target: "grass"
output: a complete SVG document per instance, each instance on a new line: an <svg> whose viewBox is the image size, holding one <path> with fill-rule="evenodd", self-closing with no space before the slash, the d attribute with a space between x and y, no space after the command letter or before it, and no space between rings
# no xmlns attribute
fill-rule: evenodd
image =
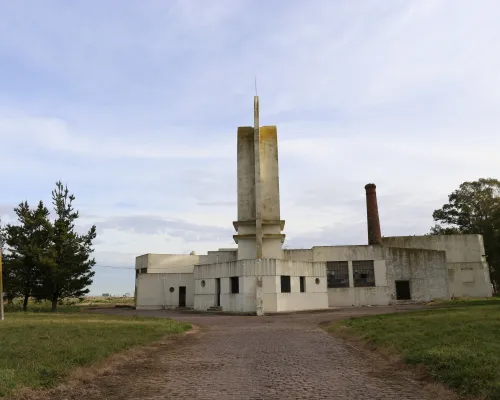
<svg viewBox="0 0 500 400"><path fill-rule="evenodd" d="M88 314L84 313L66 313L75 310L62 307L58 313L17 313L19 312L7 313L5 321L0 322L0 397L7 395L17 389L28 387L34 389L51 387L65 378L73 367L87 365L103 359L116 352L133 346L147 344L159 339L164 335L184 332L190 328L189 324L181 323L168 319L161 319Z"/></svg>
<svg viewBox="0 0 500 400"><path fill-rule="evenodd" d="M87 296L81 299L73 298L65 299L61 299L58 304L57 309L58 312L75 312L82 308L86 308L90 307L94 308L105 307L128 306L133 306L135 302L133 297L111 297ZM47 301L35 301L31 298L28 304L28 312L46 312L51 310L51 302ZM15 298L12 304L6 304L5 307L7 312L15 312L22 311L23 299L21 298Z"/></svg>
<svg viewBox="0 0 500 400"><path fill-rule="evenodd" d="M415 365L424 365L431 377L453 388L462 396L475 396L485 399L500 399L500 298L486 300L470 301L461 300L442 303L439 308L430 310L355 318L335 323L328 328L332 332L346 331L376 346L383 347L401 355L405 363Z"/></svg>

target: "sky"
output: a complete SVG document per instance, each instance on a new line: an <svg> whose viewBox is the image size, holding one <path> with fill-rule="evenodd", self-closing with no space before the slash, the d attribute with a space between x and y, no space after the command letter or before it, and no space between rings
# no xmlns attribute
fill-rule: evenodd
<svg viewBox="0 0 500 400"><path fill-rule="evenodd" d="M315 245L367 244L364 184L376 183L383 236L426 234L433 224L432 214L462 182L500 175L500 115L500 5L497 1L379 0L350 1L314 0L148 0L144 1L98 0L55 1L0 0L0 216L4 223L15 222L13 208L24 199L34 206L40 199L50 205L55 182L61 179L75 195L81 233L97 225L94 256L97 263L91 295L133 293L135 256L147 253L201 254L219 248L234 247L232 221L236 219L236 127L252 125L256 77L261 108L261 124L278 126L281 209L288 248L309 248Z"/></svg>

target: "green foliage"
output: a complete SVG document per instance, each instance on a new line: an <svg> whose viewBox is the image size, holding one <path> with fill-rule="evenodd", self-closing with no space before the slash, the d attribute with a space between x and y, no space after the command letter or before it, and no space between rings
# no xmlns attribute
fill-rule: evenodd
<svg viewBox="0 0 500 400"><path fill-rule="evenodd" d="M49 219L49 212L41 200L36 209L31 209L27 201L23 201L14 210L18 218L19 223L15 225L7 224L3 230L3 239L8 250L8 255L6 255L6 266L5 283L6 291L15 294L21 294L26 298L25 303L36 287L39 284L44 263L48 260L48 252L50 251L52 231Z"/></svg>
<svg viewBox="0 0 500 400"><path fill-rule="evenodd" d="M99 315L83 313L76 314L12 313L0 325L0 394L0 398L21 387L42 388L53 386L66 376L73 367L87 365L105 358L113 353L133 346L146 344L159 339L164 335L180 333L190 329L190 325L167 319L161 319Z"/></svg>
<svg viewBox="0 0 500 400"><path fill-rule="evenodd" d="M433 219L438 223L431 230L431 234L482 234L488 263L491 269L491 279L497 291L500 287L500 181L490 178L482 178L476 181L462 183L459 188L449 195L449 202L433 212Z"/></svg>
<svg viewBox="0 0 500 400"><path fill-rule="evenodd" d="M18 224L7 224L0 232L6 247L4 280L5 289L10 299L21 294L24 298L23 309L27 308L28 299L32 296L39 300L46 299L51 301L54 312L60 299L74 297L80 298L87 294L94 275L92 268L95 264L95 260L90 257L93 251L92 242L96 236L96 227L92 226L86 234L80 234L75 231L75 222L80 215L75 211L72 204L75 198L61 182L56 182L56 188L52 193L55 216L54 220L50 221L50 213L41 200L36 209L31 209L26 201L22 202L14 210L18 218Z"/></svg>
<svg viewBox="0 0 500 400"><path fill-rule="evenodd" d="M95 260L89 257L93 251L92 242L96 236L96 227L92 226L86 235L81 235L75 232L75 222L79 216L78 211L75 211L72 204L75 198L61 182L57 182L56 188L52 193L53 203L56 217L53 226L52 243L49 262L45 263L41 281L35 296L38 298L51 300L53 309L57 307L58 300L65 297L81 297L89 292L88 287L92 282L92 278L95 274L92 268L95 264Z"/></svg>
<svg viewBox="0 0 500 400"><path fill-rule="evenodd" d="M466 301L452 302L449 307L422 311L382 315L351 319L339 324L332 325L330 329L334 331L343 326L370 343L391 349L402 355L404 361L409 364L424 364L431 376L455 389L463 396L475 396L486 399L500 399L500 393L500 312L500 298L478 301Z"/></svg>

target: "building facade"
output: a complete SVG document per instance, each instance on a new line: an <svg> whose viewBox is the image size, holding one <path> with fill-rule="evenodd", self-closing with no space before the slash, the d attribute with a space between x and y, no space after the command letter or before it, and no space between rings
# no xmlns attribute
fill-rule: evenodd
<svg viewBox="0 0 500 400"><path fill-rule="evenodd" d="M488 266L485 260L483 243L481 235L466 235L382 237L375 184L365 185L367 213L368 245L314 247L310 249L283 249L285 223L280 214L278 154L277 130L275 126L259 127L259 97L254 97L254 127L238 127L237 166L238 220L233 222L236 233L233 238L238 248L211 251L204 255L145 254L136 258L136 309L154 309L188 307L198 310L216 309L230 312L269 313L325 309L329 307L371 305L387 305L393 302L410 301L424 302L455 297L491 297L492 291Z"/></svg>

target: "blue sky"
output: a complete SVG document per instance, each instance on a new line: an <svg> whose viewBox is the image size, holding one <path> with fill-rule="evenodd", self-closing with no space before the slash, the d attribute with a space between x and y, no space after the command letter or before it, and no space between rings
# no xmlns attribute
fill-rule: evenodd
<svg viewBox="0 0 500 400"><path fill-rule="evenodd" d="M231 222L236 218L236 126L251 125L255 75L261 103L261 124L278 126L281 202L288 247L336 244L362 244L366 242L364 184L375 181L377 186L383 235L426 234L432 224L432 213L462 181L499 176L500 56L498 50L500 7L497 1L317 1L174 0L164 1L0 1L0 166L1 170L0 215L4 223L12 221L12 208L25 198L33 205L41 199L50 202L50 194L57 179L67 183L81 212L80 230L97 224L96 261L101 266L133 268L136 255L147 253L200 253L221 247L234 247ZM92 294L133 292L134 270L97 267Z"/></svg>

